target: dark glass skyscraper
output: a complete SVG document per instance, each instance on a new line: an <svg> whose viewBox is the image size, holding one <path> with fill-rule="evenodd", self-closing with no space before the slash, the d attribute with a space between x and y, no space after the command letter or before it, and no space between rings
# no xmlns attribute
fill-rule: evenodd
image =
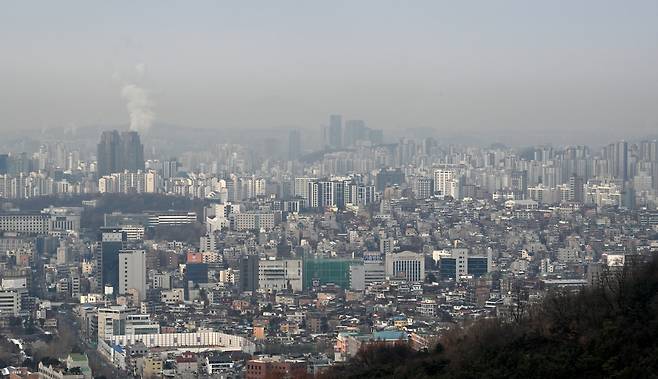
<svg viewBox="0 0 658 379"><path fill-rule="evenodd" d="M354 146L358 141L362 141L369 140L369 130L366 126L364 120L347 120L345 123L345 133L343 142L344 146L349 147Z"/></svg>
<svg viewBox="0 0 658 379"><path fill-rule="evenodd" d="M144 170L144 158L143 147L138 133L134 131L125 131L120 134L117 130L111 131L104 131L101 136L101 140L97 146L97 170L98 176L101 176L126 170L133 172L140 170Z"/></svg>
<svg viewBox="0 0 658 379"><path fill-rule="evenodd" d="M124 234L120 232L116 232L103 232L101 236L101 282L103 286L113 286L115 293L119 290L119 253L124 247Z"/></svg>
<svg viewBox="0 0 658 379"><path fill-rule="evenodd" d="M144 157L143 146L141 143L139 135L136 131L125 131L121 133L121 153L122 160L121 169L133 172L140 170L144 170Z"/></svg>
<svg viewBox="0 0 658 379"><path fill-rule="evenodd" d="M258 278L259 260L258 256L249 255L243 257L240 261L240 274L239 283L241 292L250 291L256 291L258 288Z"/></svg>
<svg viewBox="0 0 658 379"><path fill-rule="evenodd" d="M101 135L100 143L97 146L97 172L99 176L105 175L120 171L121 161L121 155L120 151L121 145L120 136L117 130L111 131L104 131Z"/></svg>

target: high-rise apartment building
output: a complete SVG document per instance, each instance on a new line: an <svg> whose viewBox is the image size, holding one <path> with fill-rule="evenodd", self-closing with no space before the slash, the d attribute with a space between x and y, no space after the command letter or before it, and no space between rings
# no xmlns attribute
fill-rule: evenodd
<svg viewBox="0 0 658 379"><path fill-rule="evenodd" d="M625 141L620 141L618 142L609 144L604 150L605 156L608 162L609 171L612 177L624 181L628 180L628 170L629 154L628 143Z"/></svg>
<svg viewBox="0 0 658 379"><path fill-rule="evenodd" d="M572 175L569 179L569 201L580 203L584 203L584 188L585 182L582 177L576 175Z"/></svg>
<svg viewBox="0 0 658 379"><path fill-rule="evenodd" d="M178 172L178 161L174 159L171 159L166 161L162 162L162 178L164 179L168 179L176 176Z"/></svg>
<svg viewBox="0 0 658 379"><path fill-rule="evenodd" d="M442 195L450 195L450 183L455 177L455 172L448 170L436 170L434 173L434 189L435 193L438 193Z"/></svg>
<svg viewBox="0 0 658 379"><path fill-rule="evenodd" d="M528 184L528 175L526 170L521 171L517 170L518 171L512 171L510 177L510 189L517 195L519 199L525 198L527 192Z"/></svg>
<svg viewBox="0 0 658 379"><path fill-rule="evenodd" d="M413 178L411 185L412 187L412 191L417 199L426 199L432 196L433 192L433 182L432 178L426 177L417 177Z"/></svg>

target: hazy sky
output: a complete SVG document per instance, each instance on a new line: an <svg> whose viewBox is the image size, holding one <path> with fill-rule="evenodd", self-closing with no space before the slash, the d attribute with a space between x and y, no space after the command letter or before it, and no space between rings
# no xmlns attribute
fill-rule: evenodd
<svg viewBox="0 0 658 379"><path fill-rule="evenodd" d="M0 128L49 128L103 124L127 124L130 120L126 103L146 105L152 113L137 116L186 126L215 128L297 126L315 131L333 113L366 120L370 126L382 128L431 127L442 133L474 133L497 136L524 132L548 138L561 135L632 136L658 132L658 1L394 1L179 1L20 1L3 1L0 7ZM124 90L130 85L139 92Z"/></svg>

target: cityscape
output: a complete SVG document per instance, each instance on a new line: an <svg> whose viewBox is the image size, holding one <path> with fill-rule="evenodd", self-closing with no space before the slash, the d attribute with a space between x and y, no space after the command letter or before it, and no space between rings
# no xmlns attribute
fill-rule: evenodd
<svg viewBox="0 0 658 379"><path fill-rule="evenodd" d="M400 88L389 103L370 103L389 97L358 82L333 103L315 91L296 98L293 109L285 108L286 87L267 95L271 80L285 78L293 94L311 71L292 75L280 68L299 43L318 37L304 52L327 47L329 55L344 51L332 43L340 39L320 27L326 20L307 7L281 5L289 14L273 25L264 20L279 16L271 5L246 9L236 4L190 6L181 10L181 30L159 24L173 15L161 9L145 24L126 18L136 37L112 37L124 46L100 57L131 62L112 77L116 100L124 102L118 116L112 105L100 112L103 96L91 90L73 110L61 105L54 91L48 102L22 113L15 98L0 107L0 377L64 379L119 378L323 379L330 378L409 378L654 377L658 369L658 135L656 66L628 63L629 83L644 74L646 92L625 94L635 105L626 128L600 122L599 115L614 111L623 117L628 108L600 100L609 80L595 76L573 81L579 86L593 78L601 85L586 88L596 111L591 114L557 81L564 112L586 123L541 126L565 119L543 114L544 108L527 106L537 125L507 123L495 96L465 112L456 104L432 107ZM354 39L364 38L373 45L358 45L375 56L403 51L411 72L436 58L403 33L417 33L415 22L425 25L420 41L442 36L421 13L400 5L352 4L340 11L373 12L373 19L401 19L402 27L366 19L352 30ZM227 59L235 65L235 99L207 96L204 81L191 80L206 66L186 60L185 55L206 54L210 64L221 62L207 51L217 26L205 17L215 13L247 37L235 39L264 51L259 65ZM636 54L658 63L655 37L622 47L600 36L615 7L602 2L590 40L613 55ZM368 60L351 50L358 74L383 83L397 75L422 95L425 87L400 65L378 78L390 63ZM83 27L46 22L65 38L36 42L34 49L82 47L87 38L105 41L99 31L114 25L92 25L89 37L79 34ZM620 34L620 42L631 37L657 8L651 3L619 16L630 29ZM151 63L154 74L139 60L161 49L142 43L151 39L180 43L180 53ZM189 84L153 91L158 76L178 65L189 71ZM19 57L5 64L29 88L31 79L19 67L24 47L13 45L0 49ZM66 76L66 67L77 67L57 61L32 63L36 79L44 72ZM78 21L96 12L80 3L50 10ZM453 113L477 113L492 118L483 125L452 123ZM388 49L367 28L401 33ZM330 68L306 58L309 68L327 70L326 87L345 66ZM111 20L130 7L119 1L98 13ZM546 38L540 26L524 25L547 42L569 45L565 38ZM252 79L265 94L236 107L239 96L252 96ZM68 126L56 117L59 108L68 109L65 117L82 121ZM617 73L617 61L603 62L598 73ZM476 92L486 92L489 78L475 76ZM575 23L565 22L546 8L551 20L570 30ZM47 128L32 118L32 113L53 119ZM243 18L263 20L263 24L240 28ZM287 42L270 47L269 30ZM28 9L15 4L9 13L25 16ZM79 83L71 81L71 88L86 85L82 62ZM498 26L512 42L526 41ZM511 72L519 67L507 62L497 69ZM410 111L404 97L424 111ZM654 24L642 30L658 38ZM488 51L473 39L473 51ZM6 30L25 31L13 21ZM469 24L455 14L455 26ZM434 5L424 4L426 12L438 12ZM340 40L352 49L360 42ZM212 112L231 113L226 120ZM507 16L490 16L501 24ZM197 30L193 39L184 26ZM469 13L459 5L450 11ZM411 121L432 113L424 122Z"/></svg>

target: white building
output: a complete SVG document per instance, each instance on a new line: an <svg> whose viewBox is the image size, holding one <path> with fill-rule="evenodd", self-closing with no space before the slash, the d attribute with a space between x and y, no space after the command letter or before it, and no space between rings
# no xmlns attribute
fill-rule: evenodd
<svg viewBox="0 0 658 379"><path fill-rule="evenodd" d="M249 212L247 213L241 213L233 215L234 220L235 230L241 231L246 230L258 230L262 229L269 230L273 229L275 225L275 221L274 214L270 212Z"/></svg>
<svg viewBox="0 0 658 379"><path fill-rule="evenodd" d="M302 264L302 260L297 259L295 260L260 260L258 266L258 283L259 289L268 292L289 289L296 292L301 292L303 283Z"/></svg>
<svg viewBox="0 0 658 379"><path fill-rule="evenodd" d="M422 282L425 278L425 258L423 254L410 251L404 251L397 253L390 253L386 254L385 264L386 266L386 275L391 279L395 279L404 280L408 282Z"/></svg>
<svg viewBox="0 0 658 379"><path fill-rule="evenodd" d="M123 294L127 293L129 289L135 289L139 294L140 299L144 299L146 295L146 275L145 250L125 250L119 252L119 293Z"/></svg>
<svg viewBox="0 0 658 379"><path fill-rule="evenodd" d="M203 350L238 351L242 351L248 353L253 354L256 348L255 344L247 338L240 336L211 331L201 331L194 333L165 333L134 335L122 335L112 336L111 341L115 344L125 346L132 345L140 341L147 347L169 348L194 350L198 351Z"/></svg>
<svg viewBox="0 0 658 379"><path fill-rule="evenodd" d="M434 173L434 191L443 195L450 195L451 186L451 182L455 177L455 173L450 170L436 170Z"/></svg>
<svg viewBox="0 0 658 379"><path fill-rule="evenodd" d="M294 196L304 199L304 205L308 207L309 191L309 184L317 180L317 178L307 177L300 177L294 179Z"/></svg>
<svg viewBox="0 0 658 379"><path fill-rule="evenodd" d="M21 309L21 298L19 292L14 290L0 289L0 317L14 317L18 316Z"/></svg>

